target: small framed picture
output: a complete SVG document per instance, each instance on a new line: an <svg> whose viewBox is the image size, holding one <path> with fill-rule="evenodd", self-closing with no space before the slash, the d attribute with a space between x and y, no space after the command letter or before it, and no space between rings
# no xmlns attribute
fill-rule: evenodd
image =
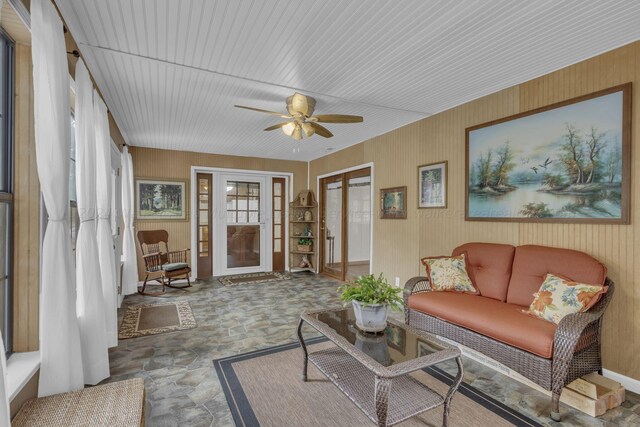
<svg viewBox="0 0 640 427"><path fill-rule="evenodd" d="M186 194L187 182L183 180L166 180L147 178L140 178L136 180L136 218L139 220L187 220Z"/></svg>
<svg viewBox="0 0 640 427"><path fill-rule="evenodd" d="M418 167L418 208L447 208L447 160L441 162L423 165Z"/></svg>
<svg viewBox="0 0 640 427"><path fill-rule="evenodd" d="M386 188L380 190L380 219L407 219L406 196L407 188L405 185L400 187Z"/></svg>

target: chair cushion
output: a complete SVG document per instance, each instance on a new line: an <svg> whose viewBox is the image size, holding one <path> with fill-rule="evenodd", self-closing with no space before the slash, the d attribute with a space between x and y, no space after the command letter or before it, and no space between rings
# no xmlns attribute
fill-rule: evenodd
<svg viewBox="0 0 640 427"><path fill-rule="evenodd" d="M504 244L480 243L467 243L454 249L452 255L456 256L466 252L467 260L467 271L474 286L482 296L495 299L501 301L506 301L508 288L512 270L512 266L515 250L515 246ZM530 304L522 304L527 306Z"/></svg>
<svg viewBox="0 0 640 427"><path fill-rule="evenodd" d="M507 296L507 302L514 304L528 307L534 301L534 295L539 289L548 273L563 277L576 282L593 285L603 285L606 277L606 267L596 259L582 252L573 250L532 245L524 245L516 247L513 263L512 273Z"/></svg>
<svg viewBox="0 0 640 427"><path fill-rule="evenodd" d="M524 307L506 303L490 298L461 293L441 292L425 292L416 294L410 296L408 302L410 308L460 326L504 343L545 358L552 358L554 335L558 325L523 313Z"/></svg>
<svg viewBox="0 0 640 427"><path fill-rule="evenodd" d="M173 271L185 268L189 268L187 263L167 263L162 266L163 271Z"/></svg>
<svg viewBox="0 0 640 427"><path fill-rule="evenodd" d="M529 308L525 313L559 324L561 319L567 315L586 311L594 305L609 288L605 286L584 284L570 281L549 273L546 277L540 289L534 295L534 300Z"/></svg>

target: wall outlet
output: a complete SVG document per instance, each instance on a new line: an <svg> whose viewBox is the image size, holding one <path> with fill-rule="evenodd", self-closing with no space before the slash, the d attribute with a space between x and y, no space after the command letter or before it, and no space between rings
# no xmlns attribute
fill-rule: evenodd
<svg viewBox="0 0 640 427"><path fill-rule="evenodd" d="M396 287L400 287L400 279L401 278L397 277L395 279L395 285Z"/></svg>

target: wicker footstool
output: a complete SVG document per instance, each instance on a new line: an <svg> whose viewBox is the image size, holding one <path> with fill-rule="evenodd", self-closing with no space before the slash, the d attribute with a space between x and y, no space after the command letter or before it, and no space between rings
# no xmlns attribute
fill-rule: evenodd
<svg viewBox="0 0 640 427"><path fill-rule="evenodd" d="M27 426L32 427L58 427L101 426L120 427L143 426L145 413L145 391L143 379L137 378L83 389L78 391L60 394L31 400L25 403L12 422L13 427Z"/></svg>
<svg viewBox="0 0 640 427"><path fill-rule="evenodd" d="M460 350L439 340L433 336L404 324L389 319L387 330L379 334L370 334L359 331L355 325L355 317L352 309L340 308L329 310L302 313L298 329L298 336L304 354L303 365L303 381L307 382L307 369L309 360L378 426L390 426L437 407L444 406L443 425L447 427L451 399L462 380L463 372ZM444 397L408 374L454 358L457 362L458 374ZM336 346L308 353L302 332L303 323L308 324L333 342ZM405 338L397 340L399 336Z"/></svg>

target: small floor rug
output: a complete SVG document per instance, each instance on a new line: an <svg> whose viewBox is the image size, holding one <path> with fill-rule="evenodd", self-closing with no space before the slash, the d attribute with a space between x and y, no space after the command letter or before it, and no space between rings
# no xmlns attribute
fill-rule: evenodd
<svg viewBox="0 0 640 427"><path fill-rule="evenodd" d="M226 286L231 286L241 284L250 284L270 282L283 280L287 280L290 278L287 275L279 272L267 272L265 273L254 273L246 274L234 275L219 277L218 279L220 283Z"/></svg>
<svg viewBox="0 0 640 427"><path fill-rule="evenodd" d="M291 343L213 361L236 425L245 427L294 425L299 426L370 426L374 425L358 407L309 362L307 383L301 381L302 365L302 354L298 343ZM453 426L473 427L478 426L539 426L539 424L469 385L462 383L452 401L449 424ZM453 378L443 370L436 367L431 367L411 375L439 393L446 393ZM396 425L404 427L442 426L442 406L404 421ZM322 337L308 340L310 351L334 345Z"/></svg>
<svg viewBox="0 0 640 427"><path fill-rule="evenodd" d="M191 329L196 327L196 321L188 301L180 301L176 302L171 302L155 304L134 305L129 307L124 315L119 331L119 339L126 339L169 332Z"/></svg>

